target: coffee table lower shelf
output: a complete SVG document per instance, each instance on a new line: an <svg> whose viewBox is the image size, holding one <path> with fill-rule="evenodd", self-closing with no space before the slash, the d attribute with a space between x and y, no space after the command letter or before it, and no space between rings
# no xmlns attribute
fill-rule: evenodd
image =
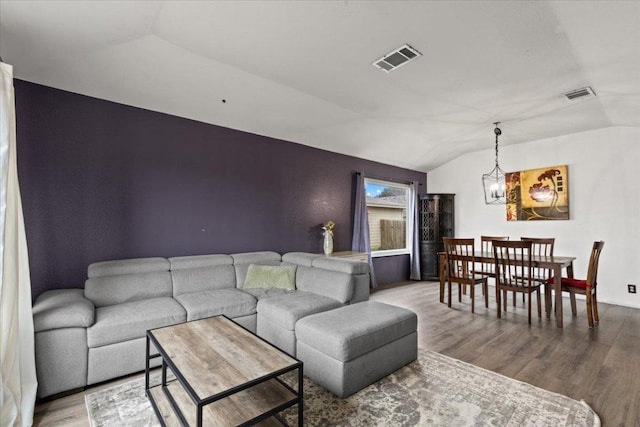
<svg viewBox="0 0 640 427"><path fill-rule="evenodd" d="M289 407L299 404L297 395L288 389L275 379L258 384L248 389L211 403L203 407L203 425L228 426L234 426L250 424L261 426L279 426L283 425L274 415ZM169 400L161 385L148 388L148 396L161 423L165 426L182 426L181 422L173 409ZM168 389L190 426L196 426L196 406L176 379L166 383ZM258 419L267 415L268 418L256 423L252 421Z"/></svg>

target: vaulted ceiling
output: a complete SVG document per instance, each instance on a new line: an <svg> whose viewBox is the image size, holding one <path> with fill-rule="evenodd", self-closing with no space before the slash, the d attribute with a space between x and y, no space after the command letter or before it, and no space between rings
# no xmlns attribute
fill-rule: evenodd
<svg viewBox="0 0 640 427"><path fill-rule="evenodd" d="M426 172L464 153L494 148L493 122L502 121L501 144L512 144L610 126L640 126L640 1L146 1L0 1L0 56L14 67L14 77L73 92ZM370 64L406 42L423 55L388 74ZM598 96L570 102L562 94L589 85Z"/></svg>

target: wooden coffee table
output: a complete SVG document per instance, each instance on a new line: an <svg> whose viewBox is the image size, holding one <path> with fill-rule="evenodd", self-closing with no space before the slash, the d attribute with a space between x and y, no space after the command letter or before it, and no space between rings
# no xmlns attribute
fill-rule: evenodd
<svg viewBox="0 0 640 427"><path fill-rule="evenodd" d="M212 317L147 331L145 385L146 393L162 425L208 425L223 426L252 425L275 417L281 421L277 414L287 408L298 404L298 425L302 427L303 415L303 364L224 316ZM162 357L162 383L151 388L149 379L151 358ZM285 374L297 370L297 390L285 383L280 377ZM175 380L167 381L167 367L175 376ZM158 354L151 354L151 343L158 349Z"/></svg>

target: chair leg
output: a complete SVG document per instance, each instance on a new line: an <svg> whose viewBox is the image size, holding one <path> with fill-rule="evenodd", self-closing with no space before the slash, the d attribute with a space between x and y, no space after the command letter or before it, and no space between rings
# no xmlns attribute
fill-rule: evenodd
<svg viewBox="0 0 640 427"><path fill-rule="evenodd" d="M483 294L485 298L485 307L487 308L489 307L488 290L488 283L485 281L483 284L482 289L483 287Z"/></svg>
<svg viewBox="0 0 640 427"><path fill-rule="evenodd" d="M538 317L541 318L542 316L540 292L540 290L541 289L537 288L537 301Z"/></svg>
<svg viewBox="0 0 640 427"><path fill-rule="evenodd" d="M507 299L508 301L507 295L507 291L503 291L503 308L506 313L507 309Z"/></svg>
<svg viewBox="0 0 640 427"><path fill-rule="evenodd" d="M471 310L473 314L475 311L475 285L471 285L470 287L471 305Z"/></svg>
<svg viewBox="0 0 640 427"><path fill-rule="evenodd" d="M451 281L448 281L448 307L451 307L452 303L452 290Z"/></svg>
<svg viewBox="0 0 640 427"><path fill-rule="evenodd" d="M528 322L530 326L531 324L531 293L529 290L528 295L528 305L527 303L528 309Z"/></svg>
<svg viewBox="0 0 640 427"><path fill-rule="evenodd" d="M572 291L570 291L570 297L572 314L574 316L578 315L577 314L576 301L575 297L575 293Z"/></svg>
<svg viewBox="0 0 640 427"><path fill-rule="evenodd" d="M463 291L466 295L466 286L459 284L458 285L458 296L459 302L462 302L462 293Z"/></svg>
<svg viewBox="0 0 640 427"><path fill-rule="evenodd" d="M513 305L515 308L516 304L516 292L513 292Z"/></svg>
<svg viewBox="0 0 640 427"><path fill-rule="evenodd" d="M594 320L597 324L599 321L599 319L597 305L597 294L595 290L593 291L592 302L594 318Z"/></svg>
<svg viewBox="0 0 640 427"><path fill-rule="evenodd" d="M500 318L501 318L501 304L502 304L500 296L500 291L497 281L496 283L496 287L495 289L496 293L497 313L497 317Z"/></svg>
<svg viewBox="0 0 640 427"><path fill-rule="evenodd" d="M586 304L589 328L593 328L593 323L594 325L593 318L592 303L592 299L591 292L587 292L586 297Z"/></svg>

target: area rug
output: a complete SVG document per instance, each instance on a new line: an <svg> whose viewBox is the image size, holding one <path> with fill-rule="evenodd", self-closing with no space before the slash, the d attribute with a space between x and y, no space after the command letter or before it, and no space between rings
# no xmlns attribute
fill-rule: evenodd
<svg viewBox="0 0 640 427"><path fill-rule="evenodd" d="M417 360L346 399L339 399L305 377L304 384L304 425L309 426L502 426L600 426L600 421L596 413L585 403L571 399L434 352L421 351ZM114 426L159 426L154 412L144 393L144 377L85 396L91 427ZM289 425L297 425L296 411L294 407L282 415Z"/></svg>

